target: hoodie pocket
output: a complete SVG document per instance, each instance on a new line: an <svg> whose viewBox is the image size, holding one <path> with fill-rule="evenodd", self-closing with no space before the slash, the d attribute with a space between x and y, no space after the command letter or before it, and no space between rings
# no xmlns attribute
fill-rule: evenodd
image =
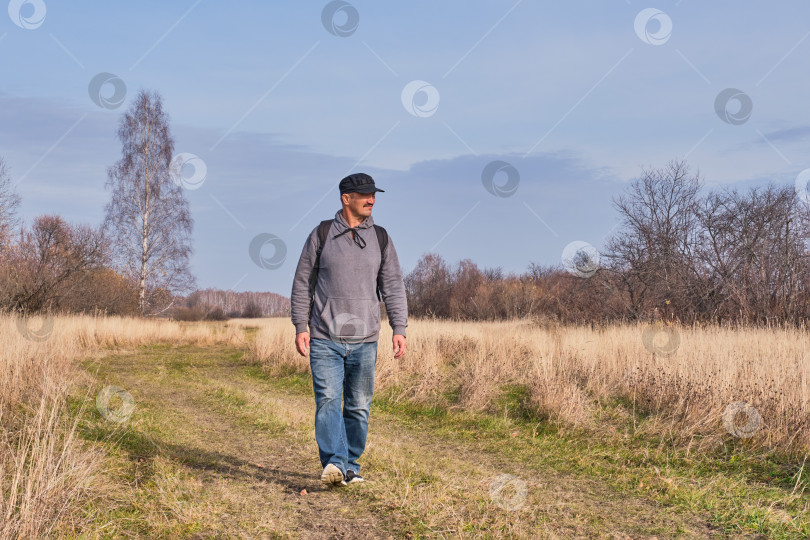
<svg viewBox="0 0 810 540"><path fill-rule="evenodd" d="M327 299L320 314L321 321L332 341L347 343L359 343L378 332L380 323L379 304L376 298L372 299L356 298L336 298L332 297Z"/></svg>

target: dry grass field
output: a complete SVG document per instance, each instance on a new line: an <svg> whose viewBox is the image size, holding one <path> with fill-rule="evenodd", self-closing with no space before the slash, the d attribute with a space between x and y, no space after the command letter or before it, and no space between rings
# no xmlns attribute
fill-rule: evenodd
<svg viewBox="0 0 810 540"><path fill-rule="evenodd" d="M810 450L810 331L791 329L761 329L689 328L670 326L540 327L524 321L481 323L418 320L410 323L408 356L397 362L390 355L391 329L383 326L378 356L376 389L394 389L397 397L425 404L497 413L505 392L517 395L520 410L570 426L581 426L596 431L615 428L615 423L604 421L602 403L626 402L636 414L652 415L641 429L653 436L664 436L693 451L710 451L734 436L765 450L775 450L797 458ZM253 358L269 366L284 364L308 371L308 360L289 347L290 333L285 320L269 320L263 324L251 349Z"/></svg>
<svg viewBox="0 0 810 540"><path fill-rule="evenodd" d="M292 326L287 319L250 319L203 323L84 317L18 319L0 317L0 538L70 537L105 538L136 537L547 537L804 537L810 534L807 457L810 446L809 332L803 330L612 326L602 328L539 326L527 321L481 323L411 320L407 355L393 361L390 327L382 326L366 463L369 476L378 479L359 490L325 490L319 485L308 360L294 352ZM110 400L106 414L99 405L100 390L111 385L125 387L136 408L116 419L126 405Z"/></svg>

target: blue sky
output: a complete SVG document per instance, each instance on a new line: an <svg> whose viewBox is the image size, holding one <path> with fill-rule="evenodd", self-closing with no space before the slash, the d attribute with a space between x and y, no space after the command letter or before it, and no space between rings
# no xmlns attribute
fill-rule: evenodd
<svg viewBox="0 0 810 540"><path fill-rule="evenodd" d="M649 3L621 0L598 2L475 1L345 2L336 9L331 34L321 19L330 2L186 1L161 2L10 0L8 17L0 14L0 151L22 198L21 215L27 223L43 213L58 213L70 221L99 225L104 215L106 169L121 156L115 133L119 118L140 88L161 92L179 152L195 154L207 165L204 181L186 192L195 221L192 267L200 286L290 293L292 275L307 233L339 208L337 182L349 172L369 172L386 192L378 195L373 217L389 230L407 272L426 251L434 250L453 263L465 257L485 266L523 272L530 262L559 265L564 247L579 240L600 248L618 219L610 203L643 168L683 157L713 186L791 183L810 163L810 71L810 4L680 0ZM264 232L279 236L287 246L287 259L279 269L260 269L247 254L251 239ZM126 85L126 98L118 108L101 108L89 96L88 83L101 72L112 73ZM496 159L512 166L520 180L513 194L500 198L483 188L482 170ZM720 110L742 119L735 124L722 120L714 101L726 88L737 88L753 104L749 114L736 99ZM424 81L436 103L424 92L402 95L412 81ZM496 187L507 182L504 171L493 178ZM109 98L112 85L101 90Z"/></svg>

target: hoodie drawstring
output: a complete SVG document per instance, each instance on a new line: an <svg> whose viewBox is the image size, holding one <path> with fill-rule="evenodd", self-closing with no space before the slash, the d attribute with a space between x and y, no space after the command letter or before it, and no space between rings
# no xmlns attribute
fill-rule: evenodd
<svg viewBox="0 0 810 540"><path fill-rule="evenodd" d="M355 244L357 244L363 250L366 246L366 241L361 237L357 228L355 227L348 227L344 230L333 237L333 238L337 238L346 233L350 231L354 231L353 239Z"/></svg>

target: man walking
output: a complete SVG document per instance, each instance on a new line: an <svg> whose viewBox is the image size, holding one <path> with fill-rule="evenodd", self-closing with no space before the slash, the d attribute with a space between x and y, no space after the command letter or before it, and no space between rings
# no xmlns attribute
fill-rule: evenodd
<svg viewBox="0 0 810 540"><path fill-rule="evenodd" d="M330 485L344 485L363 481L358 460L365 449L368 427L369 410L374 388L374 380L380 324L380 299L384 302L393 334L394 359L402 358L406 349L407 306L403 279L396 251L385 229L374 224L371 214L376 192L382 192L368 174L355 173L341 180L339 188L342 207L332 220L324 221L311 232L303 248L294 277L291 296L291 318L296 330L295 345L302 357L309 353L316 404L315 433L322 469L321 481ZM341 396L344 402L341 412Z"/></svg>

